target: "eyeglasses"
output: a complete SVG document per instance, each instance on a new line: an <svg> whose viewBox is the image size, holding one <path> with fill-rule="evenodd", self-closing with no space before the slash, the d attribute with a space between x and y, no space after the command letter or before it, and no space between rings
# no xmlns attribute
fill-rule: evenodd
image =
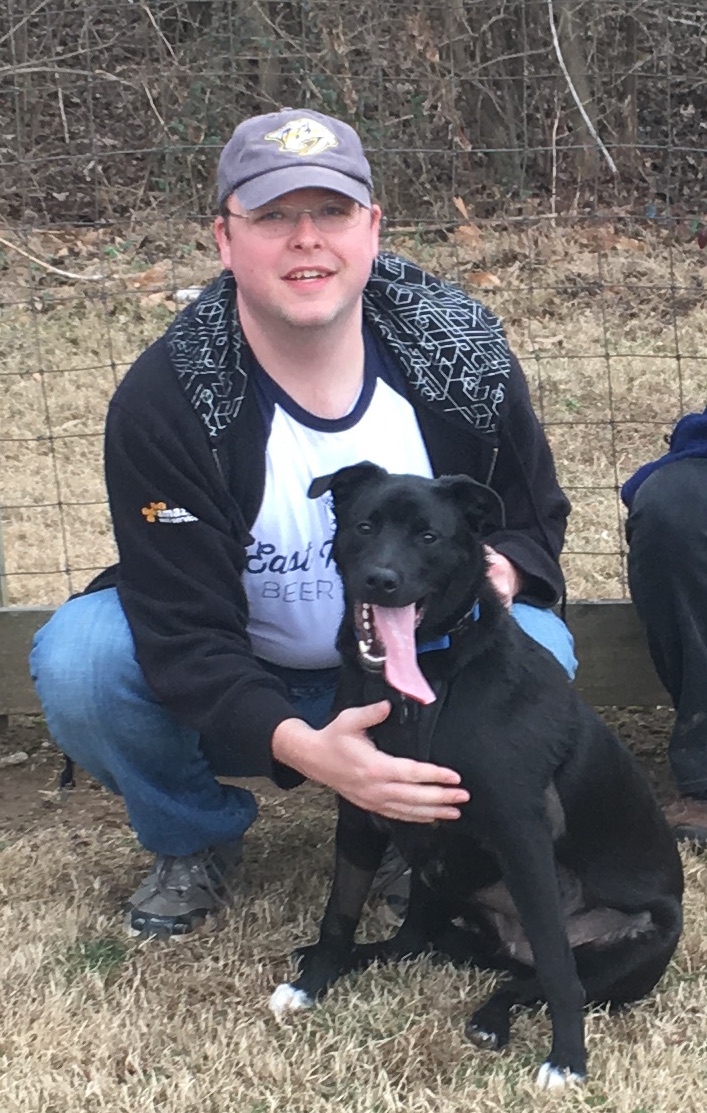
<svg viewBox="0 0 707 1113"><path fill-rule="evenodd" d="M257 234L269 239L283 238L289 236L298 226L302 216L309 216L316 228L323 233L330 234L341 232L356 226L359 221L362 206L358 202L343 197L339 199L328 200L313 208L302 209L279 203L243 214L238 214L228 210L229 215L237 219L245 220Z"/></svg>

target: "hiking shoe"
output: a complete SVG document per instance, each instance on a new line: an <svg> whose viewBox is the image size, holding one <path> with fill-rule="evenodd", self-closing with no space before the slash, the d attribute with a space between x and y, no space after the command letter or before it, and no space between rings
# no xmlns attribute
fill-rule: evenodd
<svg viewBox="0 0 707 1113"><path fill-rule="evenodd" d="M411 870L409 865L395 845L390 841L385 851L371 888L372 895L383 900L395 919L401 922L405 918L409 902L411 878Z"/></svg>
<svg viewBox="0 0 707 1113"><path fill-rule="evenodd" d="M694 844L703 849L707 848L707 799L683 795L664 809L664 814L678 841L686 841Z"/></svg>
<svg viewBox="0 0 707 1113"><path fill-rule="evenodd" d="M126 909L129 914L129 928L132 933L166 938L183 936L201 926L209 915L215 912L226 903L229 895L229 882L242 857L242 839L235 842L183 857L156 855L152 870L127 902Z"/></svg>

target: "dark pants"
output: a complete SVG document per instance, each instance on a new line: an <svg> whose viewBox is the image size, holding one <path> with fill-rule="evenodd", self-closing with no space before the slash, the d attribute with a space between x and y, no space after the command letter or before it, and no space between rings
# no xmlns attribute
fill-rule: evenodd
<svg viewBox="0 0 707 1113"><path fill-rule="evenodd" d="M667 464L650 475L638 489L627 521L629 588L639 616L646 630L650 652L657 672L670 695L677 713L669 748L669 760L680 793L707 797L707 459L692 458Z"/></svg>

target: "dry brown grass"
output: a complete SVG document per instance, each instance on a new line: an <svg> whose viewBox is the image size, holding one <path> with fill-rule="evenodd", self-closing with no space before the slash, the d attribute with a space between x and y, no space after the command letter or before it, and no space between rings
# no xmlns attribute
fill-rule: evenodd
<svg viewBox="0 0 707 1113"><path fill-rule="evenodd" d="M699 1113L707 1081L707 872L705 859L687 854L686 930L678 952L655 995L617 1018L595 1009L586 1019L592 1078L585 1089L556 1097L536 1093L532 1075L549 1047L547 1016L518 1015L511 1046L501 1055L480 1053L463 1040L464 1021L493 982L489 976L421 961L345 979L320 1008L278 1025L266 1009L269 992L289 971L287 955L294 944L314 938L324 902L332 850L333 806L327 794L307 788L285 797L263 788L262 818L247 839L249 891L238 907L221 915L217 931L169 945L139 944L124 937L117 909L149 862L122 819L85 825L50 806L41 829L5 843L0 850L0 1104L1 1113L149 1113L306 1113L394 1113L486 1113L533 1108L602 1109L612 1113ZM574 597L621 595L620 520L615 485L644 460L662 450L661 437L681 411L705 406L707 320L700 288L706 271L694 245L673 246L659 229L641 237L641 246L596 241L573 229L487 230L482 248L396 236L392 246L462 281L503 315L555 447L560 474L575 503L565 564ZM174 310L171 291L206 280L216 269L198 228L185 228L171 241L176 264L144 272L168 254L167 237L127 248L111 262L103 233L58 265L110 273L104 285L60 285L13 265L0 290L0 491L11 600L16 603L57 603L113 557L112 536L104 505L100 433L107 398L133 357L164 329ZM44 259L57 249L46 235L25 244ZM495 275L501 285L479 287L474 271ZM383 924L373 910L367 931L379 935Z"/></svg>
<svg viewBox="0 0 707 1113"><path fill-rule="evenodd" d="M654 226L637 231L613 225L551 227L548 222L532 227L488 226L481 235L390 234L387 245L462 283L503 317L513 346L524 364L537 406L554 446L560 477L574 504L564 560L572 598L621 597L622 515L616 488L639 464L663 451L662 439L681 412L703 408L707 401L707 317L703 293L707 267L695 242L679 244L668 231ZM11 257L0 286L0 494L10 597L13 603L57 603L113 558L112 534L105 507L101 457L101 431L107 401L118 380L139 352L165 328L175 309L174 291L206 282L217 270L208 232L192 224L178 229L151 227L149 238L136 233L123 240L105 232L38 234L25 241L25 248L70 270L106 276L100 284L61 282L38 267L27 271L21 257Z"/></svg>
<svg viewBox="0 0 707 1113"><path fill-rule="evenodd" d="M116 809L112 822L82 827L79 816L53 811L42 829L5 844L0 853L0 1107L4 1113L147 1113L156 1109L170 1113L331 1113L335 1108L357 1113L467 1113L536 1108L603 1109L610 1113L696 1113L703 1108L707 1061L707 939L703 930L707 905L707 862L686 852L686 930L680 948L654 995L617 1017L595 1009L586 1017L591 1078L585 1089L555 1097L537 1093L532 1079L549 1046L548 1016L522 1012L515 1018L511 1045L500 1055L476 1050L463 1039L464 1022L493 983L492 976L422 960L343 979L319 1008L277 1023L266 1008L271 989L290 972L287 955L294 944L314 938L324 903L332 853L333 803L327 792L308 787L286 797L263 788L261 818L247 838L248 894L220 917L217 930L174 943L136 942L124 935L117 909L149 862ZM383 920L375 910L369 914L368 936L381 936Z"/></svg>

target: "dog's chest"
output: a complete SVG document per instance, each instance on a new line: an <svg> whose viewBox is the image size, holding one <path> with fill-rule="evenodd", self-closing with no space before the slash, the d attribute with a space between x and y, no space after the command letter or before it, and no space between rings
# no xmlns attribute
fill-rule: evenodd
<svg viewBox="0 0 707 1113"><path fill-rule="evenodd" d="M460 774L463 786L471 791L496 779L496 764L493 744L496 740L483 727L484 717L479 706L461 716L455 710L446 683L434 682L438 697L434 703L424 706L409 700L392 700L390 716L370 732L378 748L393 756L428 762L453 769ZM377 699L390 699L389 695L380 694Z"/></svg>
<svg viewBox="0 0 707 1113"><path fill-rule="evenodd" d="M473 668L460 669L449 651L425 654L421 663L424 674L436 697L433 703L424 705L403 696L387 685L382 675L371 673L356 676L359 697L354 702L365 705L387 699L391 704L391 711L387 719L371 732L378 748L392 755L449 766L458 770L476 768L480 771L493 764L490 746L491 734L497 734L505 728L506 712L496 706L498 702L493 687L477 676Z"/></svg>
<svg viewBox="0 0 707 1113"><path fill-rule="evenodd" d="M436 697L433 703L425 705L404 696L390 687L381 674L371 673L359 675L360 699L364 705L387 699L392 706L388 718L371 732L377 747L392 755L409 758L420 761L430 761L439 744L439 731L447 716L450 683L448 678L439 675L439 670L425 660L423 671Z"/></svg>
<svg viewBox="0 0 707 1113"><path fill-rule="evenodd" d="M495 882L500 876L500 867L495 855L477 840L462 819L432 825L424 824L392 823L393 839L405 858L419 875L425 885L436 892L462 899L471 892Z"/></svg>
<svg viewBox="0 0 707 1113"><path fill-rule="evenodd" d="M394 700L388 719L375 730L374 737L378 747L395 756L407 757L420 761L429 761L434 747L436 730L442 709L442 702L439 698L432 705L423 706L410 700Z"/></svg>

